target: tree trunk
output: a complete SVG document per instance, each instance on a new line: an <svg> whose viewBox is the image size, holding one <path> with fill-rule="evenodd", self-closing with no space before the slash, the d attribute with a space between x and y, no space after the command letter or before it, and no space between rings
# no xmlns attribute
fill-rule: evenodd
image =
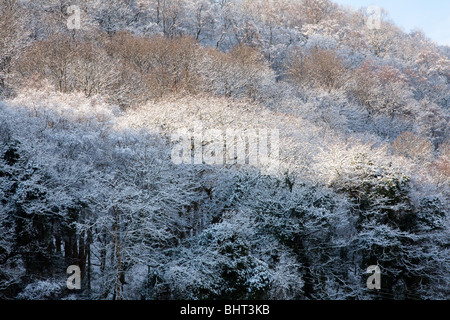
<svg viewBox="0 0 450 320"><path fill-rule="evenodd" d="M116 283L114 299L121 300L121 281L122 273L121 266L122 262L121 251L121 246L119 243L119 220L118 211L115 207L114 210L115 219L114 226L115 254L117 261Z"/></svg>

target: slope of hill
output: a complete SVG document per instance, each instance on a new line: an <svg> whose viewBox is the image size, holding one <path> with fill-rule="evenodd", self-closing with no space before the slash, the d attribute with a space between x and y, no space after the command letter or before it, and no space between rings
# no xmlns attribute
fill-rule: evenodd
<svg viewBox="0 0 450 320"><path fill-rule="evenodd" d="M450 60L447 47L438 47L420 33L405 34L383 15L378 29L369 28L366 10L354 12L326 0L128 1L45 1L5 1L0 4L0 298L15 299L447 299L450 293L449 153ZM373 291L366 288L367 267L378 264L382 271L382 290ZM81 290L73 291L66 289L67 266L76 264L81 270Z"/></svg>

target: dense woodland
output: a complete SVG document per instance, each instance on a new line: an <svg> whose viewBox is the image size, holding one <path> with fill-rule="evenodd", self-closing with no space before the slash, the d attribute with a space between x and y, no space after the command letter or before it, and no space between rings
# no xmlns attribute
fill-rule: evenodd
<svg viewBox="0 0 450 320"><path fill-rule="evenodd" d="M368 10L355 11L326 0L0 0L0 299L350 299L448 299L450 295L450 110L450 48L435 44L420 31L405 33L383 12L380 29L367 28ZM189 128L200 122L204 129L278 129L280 133L280 163L277 172L268 172L264 166L188 164L176 164L170 159L175 142L171 137L179 128ZM69 264L81 266L82 290L71 291L65 288ZM378 264L382 273L382 290L369 290L366 286L368 266ZM78 7L81 28L69 28Z"/></svg>

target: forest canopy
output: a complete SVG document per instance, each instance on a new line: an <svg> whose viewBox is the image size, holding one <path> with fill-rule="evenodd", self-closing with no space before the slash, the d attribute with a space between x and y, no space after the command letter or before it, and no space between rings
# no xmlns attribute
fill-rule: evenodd
<svg viewBox="0 0 450 320"><path fill-rule="evenodd" d="M450 47L439 46L420 31L404 33L383 10L377 28L367 27L371 14L366 8L351 10L327 0L85 0L1 0L0 5L0 299L236 299L403 300L447 299L450 295L450 125ZM223 155L237 161L218 165L173 162L174 134L180 130L195 132L196 124L212 133L233 130L247 134L244 145L251 144L249 132L279 131L277 145L276 172L272 163L247 164L239 161L240 153ZM381 290L369 290L366 285L368 266L379 266L382 274ZM80 266L82 289L74 291L66 288L68 266ZM214 143L207 135L195 136L192 146L206 148Z"/></svg>

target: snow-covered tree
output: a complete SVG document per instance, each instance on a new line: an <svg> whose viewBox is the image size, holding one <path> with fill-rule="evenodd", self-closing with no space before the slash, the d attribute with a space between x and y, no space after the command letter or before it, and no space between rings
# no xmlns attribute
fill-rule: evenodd
<svg viewBox="0 0 450 320"><path fill-rule="evenodd" d="M2 94L5 89L6 84L5 81L8 74L11 70L12 65L16 62L20 52L25 46L27 42L28 31L26 30L25 23L28 17L28 12L22 8L17 0L10 0L4 1L0 4L0 94Z"/></svg>
<svg viewBox="0 0 450 320"><path fill-rule="evenodd" d="M366 7L356 12L327 0L115 0L111 1L89 0L3 0L0 4L0 136L0 299L446 299L449 295L449 167L449 50L432 42L421 32L403 33L383 11L378 29ZM82 290L73 294L64 288L69 264L80 266ZM382 273L382 290L370 292L366 286L368 266L379 265ZM196 157L194 164L176 160L180 140L186 144L183 155ZM230 161L213 163L209 158L222 155ZM259 161L253 162L256 140L260 151ZM246 150L233 151L234 141ZM266 149L260 146L270 136Z"/></svg>

